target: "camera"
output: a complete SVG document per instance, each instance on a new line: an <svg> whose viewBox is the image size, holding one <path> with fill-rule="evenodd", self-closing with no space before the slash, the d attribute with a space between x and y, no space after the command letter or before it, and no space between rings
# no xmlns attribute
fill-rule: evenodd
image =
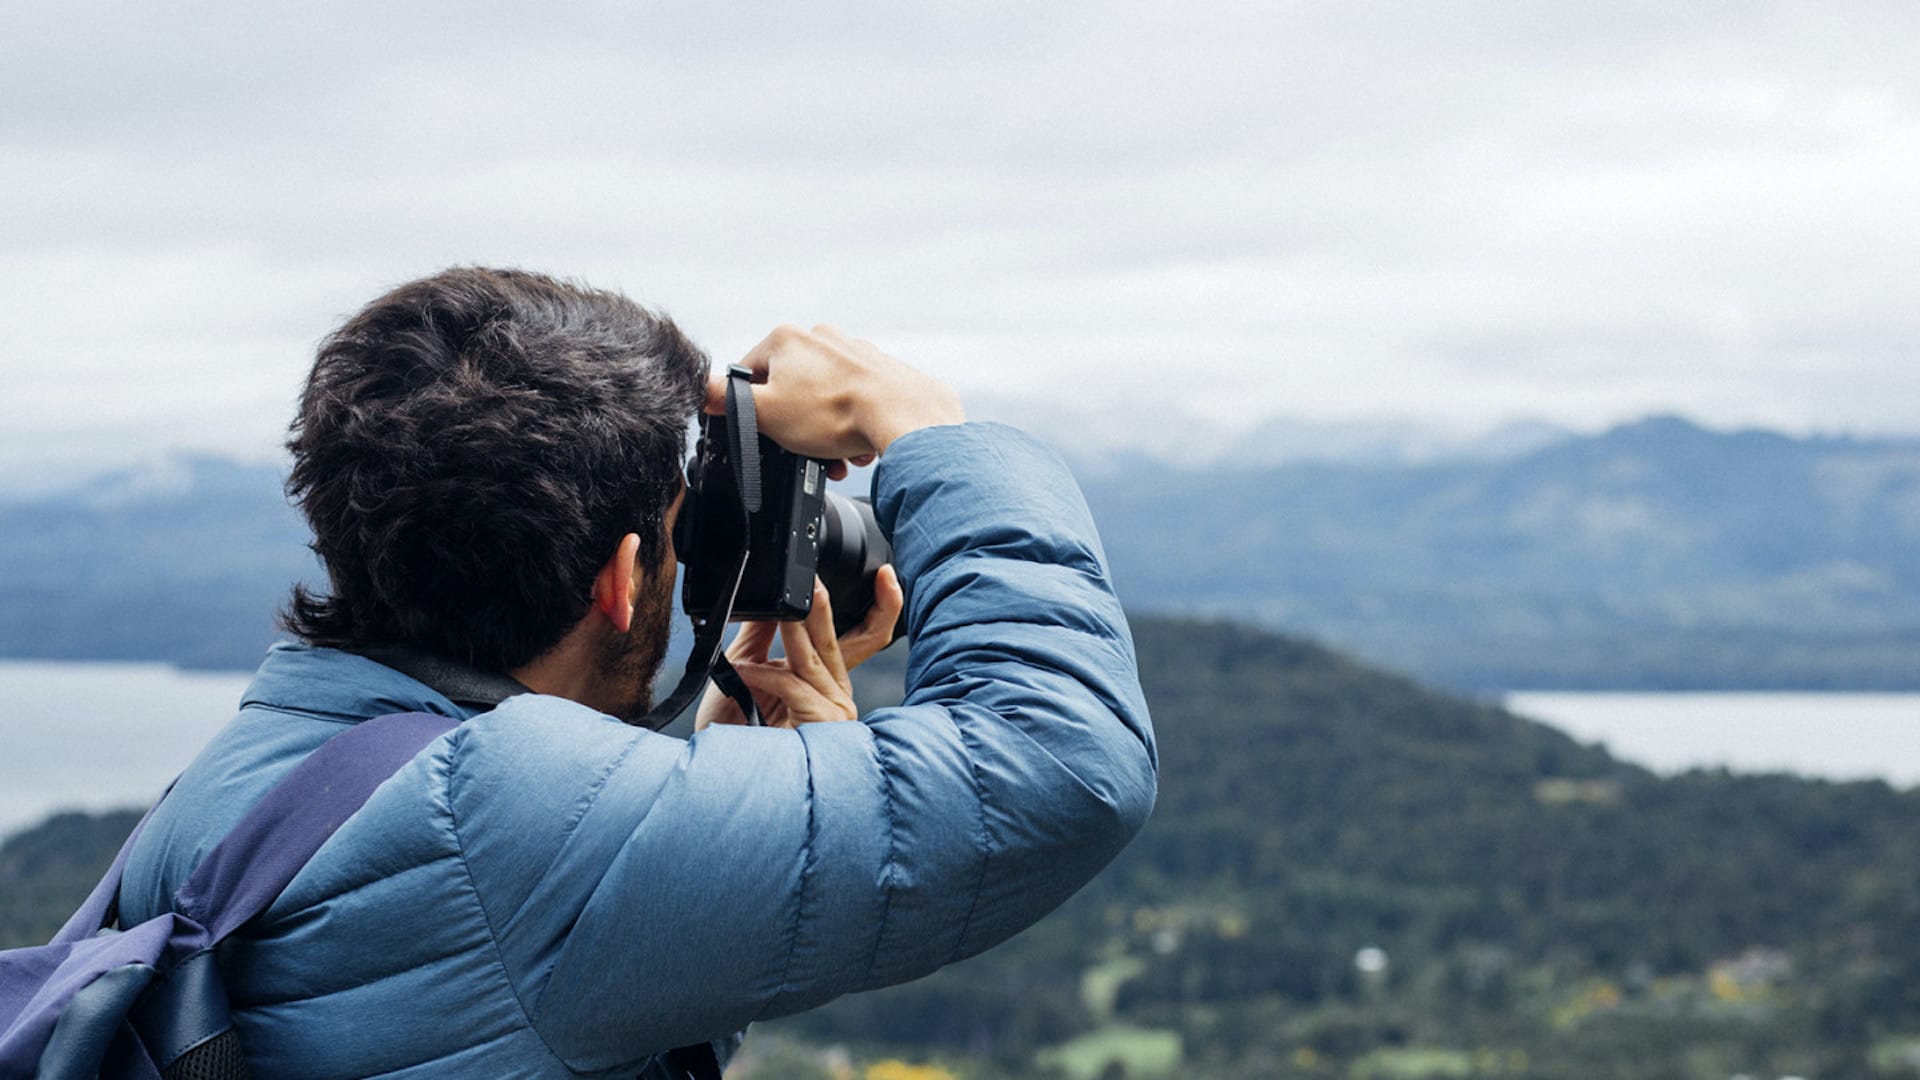
<svg viewBox="0 0 1920 1080"><path fill-rule="evenodd" d="M863 621L874 604L876 572L892 558L891 546L867 500L846 498L826 491L828 461L794 454L758 432L750 370L738 364L728 369L725 416L701 415L698 443L686 470L686 490L672 534L676 557L682 564L682 603L695 631L684 674L666 700L631 722L657 731L678 716L709 682L733 700L750 725L762 722L753 695L722 651L726 623L745 620L796 621L811 613L815 576L825 585L833 611L835 634L842 635ZM889 644L905 634L904 611L892 630Z"/></svg>
<svg viewBox="0 0 1920 1080"><path fill-rule="evenodd" d="M675 552L683 564L682 608L695 618L716 610L732 591L730 620L803 620L810 611L816 574L828 590L837 634L858 625L873 605L875 574L891 557L891 546L877 522L870 502L827 492L827 462L790 452L757 431L740 436L757 441L758 470L736 463L727 417L701 416L701 433L687 472L687 491L674 532ZM748 555L743 568L738 561L743 545Z"/></svg>

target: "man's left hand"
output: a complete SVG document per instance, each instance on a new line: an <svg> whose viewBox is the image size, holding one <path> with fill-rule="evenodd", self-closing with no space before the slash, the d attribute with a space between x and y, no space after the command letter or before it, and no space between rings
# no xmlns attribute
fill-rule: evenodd
<svg viewBox="0 0 1920 1080"><path fill-rule="evenodd" d="M803 622L746 622L726 651L727 658L752 693L765 727L793 728L804 723L857 719L849 672L888 645L904 603L904 594L893 566L887 564L876 575L874 604L860 624L841 637L836 637L827 589L816 579L810 614ZM695 717L696 731L712 723L743 724L747 721L732 699L709 684ZM770 659L770 648L777 633L785 656Z"/></svg>

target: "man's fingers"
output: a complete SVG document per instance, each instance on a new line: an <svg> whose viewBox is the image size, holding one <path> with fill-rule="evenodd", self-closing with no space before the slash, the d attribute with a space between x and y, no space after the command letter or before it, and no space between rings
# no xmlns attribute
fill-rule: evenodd
<svg viewBox="0 0 1920 1080"><path fill-rule="evenodd" d="M695 730L699 731L712 724L745 725L747 721L736 703L709 682L696 711Z"/></svg>
<svg viewBox="0 0 1920 1080"><path fill-rule="evenodd" d="M754 697L765 725L777 727L792 727L800 717L818 710L818 693L802 679L777 664L740 663L735 665L735 671ZM775 719L775 711L768 706L773 702L778 702L785 707L779 710L780 719Z"/></svg>
<svg viewBox="0 0 1920 1080"><path fill-rule="evenodd" d="M840 638L840 647L844 661L849 669L863 663L891 643L894 630L905 602L903 589L892 564L885 564L877 574L874 587L875 597L873 605L860 623Z"/></svg>
<svg viewBox="0 0 1920 1080"><path fill-rule="evenodd" d="M779 632L787 667L823 693L831 692L841 683L822 656L808 627L812 616L806 622L783 622L779 624Z"/></svg>
<svg viewBox="0 0 1920 1080"><path fill-rule="evenodd" d="M851 688L847 665L835 630L829 593L822 582L815 577L811 610L804 623L808 638L825 666L828 674L850 694Z"/></svg>
<svg viewBox="0 0 1920 1080"><path fill-rule="evenodd" d="M746 664L735 668L758 700L773 699L784 705L783 720L774 726L792 727L802 723L855 719L856 715L850 698L824 693L808 680L776 662L764 664Z"/></svg>
<svg viewBox="0 0 1920 1080"><path fill-rule="evenodd" d="M806 331L788 326L777 328L747 354L743 362L754 372L759 389L755 402L762 432L793 452L829 460L879 455L897 436L923 427L964 422L965 413L956 394L937 380L885 354L869 342L842 334L829 325Z"/></svg>
<svg viewBox="0 0 1920 1080"><path fill-rule="evenodd" d="M783 324L776 327L764 338L754 346L738 361L738 365L747 368L752 374L752 381L757 384L767 381L770 373L773 355L785 349L791 348L796 339L804 337L804 332L790 324Z"/></svg>
<svg viewBox="0 0 1920 1080"><path fill-rule="evenodd" d="M752 380L756 385L767 383L773 354L800 332L793 326L780 326L754 346L737 364L752 372ZM724 415L728 372L721 370L709 374L703 411L715 415Z"/></svg>
<svg viewBox="0 0 1920 1080"><path fill-rule="evenodd" d="M768 659L771 645L775 635L775 623L768 621L752 621L744 624L732 643L726 648L726 656L730 662L748 661L753 662L764 662Z"/></svg>

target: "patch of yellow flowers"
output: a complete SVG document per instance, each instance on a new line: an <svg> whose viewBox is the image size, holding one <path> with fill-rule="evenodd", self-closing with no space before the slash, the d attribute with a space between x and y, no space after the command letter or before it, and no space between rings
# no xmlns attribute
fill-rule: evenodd
<svg viewBox="0 0 1920 1080"><path fill-rule="evenodd" d="M894 1059L888 1059L871 1064L866 1068L864 1080L960 1080L958 1075L942 1067L930 1065L917 1065Z"/></svg>

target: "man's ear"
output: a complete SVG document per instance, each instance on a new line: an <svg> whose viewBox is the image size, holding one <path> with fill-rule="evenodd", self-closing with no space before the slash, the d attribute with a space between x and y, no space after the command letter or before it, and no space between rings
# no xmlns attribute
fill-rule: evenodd
<svg viewBox="0 0 1920 1080"><path fill-rule="evenodd" d="M618 632L626 634L630 630L640 582L637 562L641 540L636 533L629 533L622 537L613 554L596 575L593 593L594 608L603 614Z"/></svg>

